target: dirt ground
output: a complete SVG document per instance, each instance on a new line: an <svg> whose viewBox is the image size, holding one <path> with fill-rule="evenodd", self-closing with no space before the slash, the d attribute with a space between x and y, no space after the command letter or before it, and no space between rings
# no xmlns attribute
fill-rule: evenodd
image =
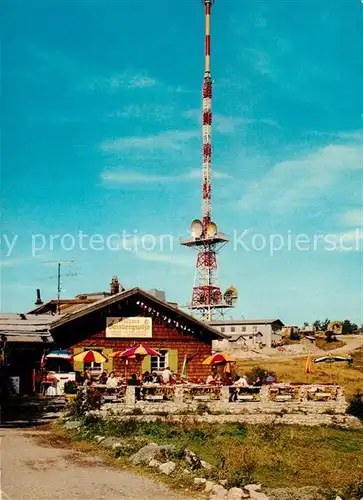
<svg viewBox="0 0 363 500"><path fill-rule="evenodd" d="M25 431L21 429L0 429L1 449L1 500L88 500L92 498L103 498L109 500L131 499L186 500L191 497L179 495L163 485L129 472L110 467L103 463L102 458L95 457L69 449L43 446L34 438L34 431ZM35 434L47 436L46 431L38 430Z"/></svg>

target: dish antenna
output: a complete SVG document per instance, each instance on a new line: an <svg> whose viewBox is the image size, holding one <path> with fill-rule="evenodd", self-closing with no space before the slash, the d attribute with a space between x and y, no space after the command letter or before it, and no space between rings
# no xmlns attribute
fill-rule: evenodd
<svg viewBox="0 0 363 500"><path fill-rule="evenodd" d="M193 238L200 238L202 234L203 230L203 226L201 221L197 219L196 219L192 221L191 226L191 234Z"/></svg>
<svg viewBox="0 0 363 500"><path fill-rule="evenodd" d="M213 222L209 222L207 228L207 236L211 238L217 234L217 225Z"/></svg>

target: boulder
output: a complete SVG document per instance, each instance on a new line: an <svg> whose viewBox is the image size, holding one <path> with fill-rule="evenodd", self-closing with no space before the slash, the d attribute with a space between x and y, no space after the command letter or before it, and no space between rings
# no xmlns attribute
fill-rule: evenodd
<svg viewBox="0 0 363 500"><path fill-rule="evenodd" d="M226 500L227 498L228 492L223 486L219 484L220 485L214 485L211 492L210 496L210 500Z"/></svg>
<svg viewBox="0 0 363 500"><path fill-rule="evenodd" d="M158 468L160 472L166 475L169 475L175 470L176 466L175 462L170 461L160 465L159 468Z"/></svg>
<svg viewBox="0 0 363 500"><path fill-rule="evenodd" d="M205 487L204 492L208 494L209 492L210 494L212 490L215 485L216 484L212 481L207 480L205 484Z"/></svg>
<svg viewBox="0 0 363 500"><path fill-rule="evenodd" d="M185 449L187 450L184 450L184 457L191 467L192 470L196 470L202 468L201 461L199 457L193 452L189 450Z"/></svg>
<svg viewBox="0 0 363 500"><path fill-rule="evenodd" d="M251 490L250 493L250 499L253 500L269 500L269 497L264 493L253 490Z"/></svg>
<svg viewBox="0 0 363 500"><path fill-rule="evenodd" d="M79 429L81 426L82 425L80 421L76 420L72 421L67 421L64 426L67 430Z"/></svg>
<svg viewBox="0 0 363 500"><path fill-rule="evenodd" d="M156 468L160 466L161 464L160 462L154 459L151 459L148 465L149 467Z"/></svg>
<svg viewBox="0 0 363 500"><path fill-rule="evenodd" d="M198 487L201 487L205 485L207 481L205 478L203 478L195 477L193 481L194 485Z"/></svg>
<svg viewBox="0 0 363 500"><path fill-rule="evenodd" d="M114 449L121 446L120 439L121 438L113 437L107 437L103 439L102 439L99 443L102 448L109 449Z"/></svg>
<svg viewBox="0 0 363 500"><path fill-rule="evenodd" d="M212 469L212 465L207 462L203 460L200 460L201 467L204 469L208 470Z"/></svg>
<svg viewBox="0 0 363 500"><path fill-rule="evenodd" d="M141 448L141 449L136 453L130 457L130 459L134 465L148 465L152 459L162 461L166 459L175 449L174 447L167 445L158 445L154 443L151 443Z"/></svg>
<svg viewBox="0 0 363 500"><path fill-rule="evenodd" d="M250 484L243 487L245 490L249 492L254 491L260 491L261 489L261 484Z"/></svg>
<svg viewBox="0 0 363 500"><path fill-rule="evenodd" d="M220 480L219 483L220 485L225 486L227 485L228 481L224 479L225 480Z"/></svg>
<svg viewBox="0 0 363 500"><path fill-rule="evenodd" d="M94 439L98 444L105 439L105 436L101 436L97 435L93 437L95 438Z"/></svg>
<svg viewBox="0 0 363 500"><path fill-rule="evenodd" d="M243 498L245 498L245 494L241 488L233 487L228 491L227 500L240 500Z"/></svg>

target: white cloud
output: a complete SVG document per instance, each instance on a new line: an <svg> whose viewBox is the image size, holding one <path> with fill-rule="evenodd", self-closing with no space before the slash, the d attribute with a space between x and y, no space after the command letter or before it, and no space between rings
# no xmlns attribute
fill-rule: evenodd
<svg viewBox="0 0 363 500"><path fill-rule="evenodd" d="M220 133L225 134L234 132L237 127L244 124L249 123L249 120L243 118L223 115L219 114L214 114L212 127ZM190 119L197 123L201 123L202 117L202 113L201 109L191 109L183 113L183 116L188 119Z"/></svg>
<svg viewBox="0 0 363 500"><path fill-rule="evenodd" d="M193 264L194 260L192 255L188 256L190 257L171 254L159 253L153 252L149 252L141 250L134 253L137 258L144 261L157 262L164 264L170 264L176 266L182 267L186 267L190 269Z"/></svg>
<svg viewBox="0 0 363 500"><path fill-rule="evenodd" d="M88 90L92 91L96 91L98 90L114 92L119 90L130 89L140 89L154 87L159 83L155 79L147 75L143 74L131 74L131 72L126 72L120 74L102 78L96 78L89 82L87 86Z"/></svg>
<svg viewBox="0 0 363 500"><path fill-rule="evenodd" d="M268 118L264 119L255 119L224 115L216 113L217 114L213 114L213 118L212 129L222 134L230 134L236 131L240 127L245 126L250 124L259 123L275 127L278 126L276 122ZM183 117L190 119L199 124L201 123L202 117L202 111L199 109L191 109L183 113Z"/></svg>
<svg viewBox="0 0 363 500"><path fill-rule="evenodd" d="M186 142L199 137L200 134L198 130L172 130L170 131L166 131L156 135L137 137L124 137L106 141L102 143L100 148L102 151L113 152L118 152L128 150L148 149L171 150L182 150L185 146Z"/></svg>
<svg viewBox="0 0 363 500"><path fill-rule="evenodd" d="M106 114L106 117L111 118L120 118L124 119L135 118L142 118L146 120L152 120L161 121L169 119L173 115L174 111L174 107L169 105L146 105L142 106L138 105L129 105L120 110L116 110L110 113Z"/></svg>
<svg viewBox="0 0 363 500"><path fill-rule="evenodd" d="M238 203L239 208L246 210L255 210L272 211L280 213L286 213L299 206L303 206L307 203L322 199L324 197L331 197L334 189L347 187L349 182L353 180L354 172L358 174L361 167L362 155L361 148L355 145L329 145L295 159L284 161L273 166L262 179L250 183L247 187L246 193ZM353 188L357 182L352 182Z"/></svg>
<svg viewBox="0 0 363 500"><path fill-rule="evenodd" d="M356 209L350 210L344 213L342 217L342 222L351 227L354 226L358 227L363 227L363 208L359 209Z"/></svg>
<svg viewBox="0 0 363 500"><path fill-rule="evenodd" d="M130 172L114 170L107 170L101 173L101 179L107 183L110 183L114 185L123 184L128 184L163 183L178 182L198 179L202 179L202 171L198 169L194 169L184 174L178 175L163 175L153 174L131 171ZM231 179L230 175L223 172L216 171L212 174L214 178L225 179Z"/></svg>

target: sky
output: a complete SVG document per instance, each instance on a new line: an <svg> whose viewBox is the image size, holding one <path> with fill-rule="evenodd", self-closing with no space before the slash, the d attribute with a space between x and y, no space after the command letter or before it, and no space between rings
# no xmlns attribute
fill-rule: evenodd
<svg viewBox="0 0 363 500"><path fill-rule="evenodd" d="M204 21L201 1L139 0L106 1L64 0L22 2L5 0L1 8L2 57L1 170L1 311L22 313L33 307L36 288L40 288L43 300L55 298L57 291L57 261L62 261L62 297L68 298L80 293L107 290L113 274L127 287L165 289L168 300L184 305L190 301L194 277L195 251L179 245L179 239L188 238L191 221L201 217L201 89L204 66ZM213 219L231 241L218 255L218 276L222 290L233 284L239 291L238 306L226 318L279 318L286 324L300 324L326 318L363 323L362 132L362 4L357 0L275 0L217 0L212 10L213 144Z"/></svg>

